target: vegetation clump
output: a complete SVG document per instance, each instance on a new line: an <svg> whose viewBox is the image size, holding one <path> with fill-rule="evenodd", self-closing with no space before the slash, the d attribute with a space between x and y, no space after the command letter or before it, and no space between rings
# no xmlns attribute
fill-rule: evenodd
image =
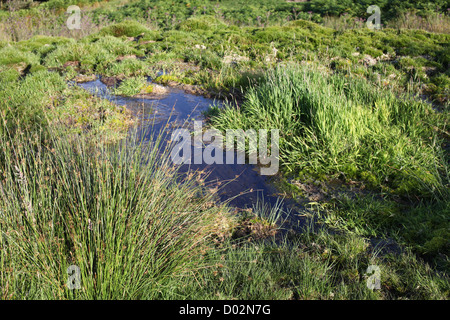
<svg viewBox="0 0 450 320"><path fill-rule="evenodd" d="M294 67L277 68L269 73L257 86L250 88L245 95L245 100L238 109L230 105L221 111L219 115L210 118L212 125L218 129L233 128L251 129L280 128L280 159L286 171L296 174L306 169L316 173L324 173L330 175L343 174L349 179L362 179L373 187L379 186L405 193L425 192L443 190L449 181L443 181L440 173L444 165L442 155L434 146L441 143L435 128L444 124L440 115L435 113L428 104L405 97L398 98L391 92L374 90L369 83L363 80L349 78L340 74L328 75L323 72L305 67ZM428 119L429 126L424 124L424 119Z"/></svg>

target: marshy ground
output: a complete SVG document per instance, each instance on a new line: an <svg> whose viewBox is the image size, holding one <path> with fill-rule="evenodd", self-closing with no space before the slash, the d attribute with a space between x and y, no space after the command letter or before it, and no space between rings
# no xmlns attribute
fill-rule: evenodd
<svg viewBox="0 0 450 320"><path fill-rule="evenodd" d="M449 295L449 137L448 128L450 41L450 20L444 0L431 7L423 1L390 1L382 6L383 29L369 30L362 19L367 17L362 0L336 6L325 0L293 2L271 0L219 2L203 1L80 1L82 24L80 30L66 30L66 1L50 1L42 3L14 1L2 5L0 16L0 298L7 299L447 299ZM222 185L210 185L204 172L183 171L173 165L163 136L142 135L142 117L137 116L138 103L131 107L116 101L169 101L173 90L180 94L205 97L212 104L197 114L209 127L219 129L280 129L280 173L270 181L272 199L285 198L293 211L265 197L235 205L221 195ZM69 290L67 268L73 264L80 268L81 289ZM368 266L380 267L380 290L367 287ZM90 86L105 87L113 100L87 90ZM156 103L144 112L149 119L161 106ZM158 112L170 114L172 106ZM191 111L188 101L182 110ZM290 213L298 218L284 220Z"/></svg>

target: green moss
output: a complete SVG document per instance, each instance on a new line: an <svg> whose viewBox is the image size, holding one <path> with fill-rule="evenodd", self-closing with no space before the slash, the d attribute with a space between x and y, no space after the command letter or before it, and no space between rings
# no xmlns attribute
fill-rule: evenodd
<svg viewBox="0 0 450 320"><path fill-rule="evenodd" d="M80 69L84 72L92 73L97 62L104 59L108 57L108 52L100 47L93 45L89 43L79 42L74 41L64 45L58 46L58 48L47 55L44 60L44 64L48 67L54 68L57 67L61 67L67 62L72 61L76 61L80 62Z"/></svg>
<svg viewBox="0 0 450 320"><path fill-rule="evenodd" d="M177 77L173 75L167 74L163 74L165 75L161 75L154 79L153 82L158 83L165 85L166 85L170 82L174 82L181 83L181 80Z"/></svg>
<svg viewBox="0 0 450 320"><path fill-rule="evenodd" d="M149 94L153 92L154 89L152 85L149 85L145 87L140 91L142 91Z"/></svg>
<svg viewBox="0 0 450 320"><path fill-rule="evenodd" d="M426 242L421 250L424 254L436 255L437 254L441 252L442 253L449 253L450 243L449 238L450 240L450 233L446 230L445 229L442 236L435 236L431 239Z"/></svg>
<svg viewBox="0 0 450 320"><path fill-rule="evenodd" d="M372 173L367 171L363 171L359 173L360 179L368 184L368 186L372 187L373 188L377 187L380 184L375 174Z"/></svg>
<svg viewBox="0 0 450 320"><path fill-rule="evenodd" d="M437 76L432 78L432 83L443 90L448 90L450 87L450 76L445 74L441 74Z"/></svg>
<svg viewBox="0 0 450 320"><path fill-rule="evenodd" d="M356 177L359 170L355 164L346 164L342 169L343 172L348 175L349 178L354 178Z"/></svg>
<svg viewBox="0 0 450 320"><path fill-rule="evenodd" d="M1 112L4 112L4 116L6 127L13 128L17 125L18 120L24 128L35 129L43 125L47 116L44 112L48 110L52 110L57 103L56 99L67 88L67 84L59 74L45 70L40 70L32 73L28 73L26 76L17 79L17 71L6 71L10 81L6 82L0 80L0 102Z"/></svg>
<svg viewBox="0 0 450 320"><path fill-rule="evenodd" d="M352 62L348 59L339 58L334 60L333 60L330 65L332 69L333 69L339 72L346 73L350 73L351 68L352 66Z"/></svg>

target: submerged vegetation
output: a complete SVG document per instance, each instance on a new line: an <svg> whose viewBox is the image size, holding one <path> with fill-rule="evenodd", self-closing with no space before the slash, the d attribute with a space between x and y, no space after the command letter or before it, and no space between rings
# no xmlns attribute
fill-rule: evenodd
<svg viewBox="0 0 450 320"><path fill-rule="evenodd" d="M450 87L450 23L446 1L379 1L383 24L381 31L365 28L367 1L342 1L314 0L305 2L220 0L165 1L153 0L76 1L82 9L82 29L72 31L64 27L68 0L52 0L41 3L30 1L2 1L0 15L0 297L4 299L449 299L449 274L450 227L449 222L448 119ZM280 201L272 207L262 199L246 210L239 210L217 200L217 190L207 188L202 173L183 174L171 165L168 149L156 132L154 141L141 141L129 131L139 121L127 110L84 90L76 84L97 79L106 84L114 95L130 96L157 95L174 86L193 93L228 99L223 106L212 106L206 114L207 124L217 129L280 129L280 174L278 178L280 194L299 203L298 213L305 218L306 225L293 226L285 223L291 212L285 212ZM67 268L73 264L81 269L81 290L68 289ZM381 289L372 290L367 287L368 267L375 264L381 271Z"/></svg>

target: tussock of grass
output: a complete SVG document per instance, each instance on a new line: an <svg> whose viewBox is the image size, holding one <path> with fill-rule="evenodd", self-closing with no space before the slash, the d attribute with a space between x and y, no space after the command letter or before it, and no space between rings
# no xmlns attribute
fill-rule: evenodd
<svg viewBox="0 0 450 320"><path fill-rule="evenodd" d="M119 78L129 77L144 76L150 74L149 66L146 62L138 59L132 58L126 58L119 62L116 61L105 64L104 68L97 68L98 73L108 77L112 76L121 77Z"/></svg>
<svg viewBox="0 0 450 320"><path fill-rule="evenodd" d="M0 213L0 270L0 295L6 299L62 299L67 298L90 299L135 299L155 296L160 285L169 279L191 272L197 268L202 257L209 249L208 245L211 236L225 230L221 218L226 216L224 209L213 205L209 196L197 198L198 187L196 183L197 175L181 181L167 154L162 155L157 141L155 145L135 144L131 141L124 141L113 146L106 146L101 142L89 143L83 138L74 137L68 142L60 139L59 134L51 135L49 141L41 142L38 134L29 135L23 132L12 138L4 133L0 141L2 146L10 146L1 150ZM68 279L67 268L71 264L81 268L81 290L69 290L66 285ZM5 270L21 270L19 275Z"/></svg>
<svg viewBox="0 0 450 320"><path fill-rule="evenodd" d="M142 90L148 86L146 79L143 77L131 77L133 78L128 78L121 82L119 86L114 90L115 95L131 96L135 95L141 92L141 90Z"/></svg>
<svg viewBox="0 0 450 320"><path fill-rule="evenodd" d="M284 223L288 217L290 213L283 210L283 200L279 199L277 201L273 206L265 202L263 197L257 199L257 202L253 206L253 210L256 216L261 219L270 226L273 227L282 228Z"/></svg>
<svg viewBox="0 0 450 320"><path fill-rule="evenodd" d="M371 187L384 186L403 194L407 193L435 191L444 188L446 182L440 174L442 167L439 139L430 124L435 122L434 112L427 104L406 98L398 99L390 91L377 91L367 82L338 75L328 75L319 71L305 67L278 67L273 71L269 71L262 83L248 90L243 104L238 108L231 106L225 107L219 115L211 118L212 125L219 129L236 128L248 129L273 128L280 129L280 158L284 169L297 175L307 173L343 174L348 178L365 180Z"/></svg>

